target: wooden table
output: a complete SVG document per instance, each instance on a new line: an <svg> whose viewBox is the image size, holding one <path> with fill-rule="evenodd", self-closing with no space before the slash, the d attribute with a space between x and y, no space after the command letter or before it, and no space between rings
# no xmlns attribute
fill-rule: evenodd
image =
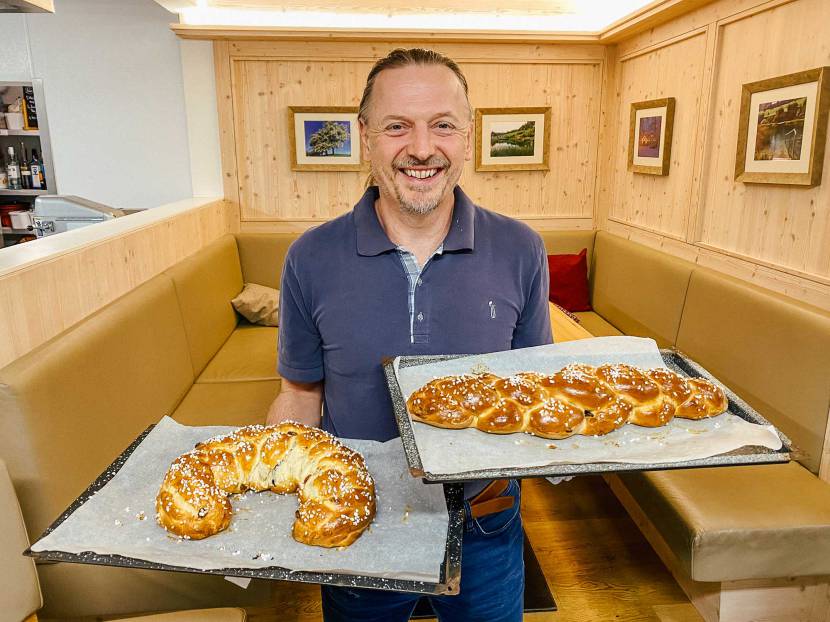
<svg viewBox="0 0 830 622"><path fill-rule="evenodd" d="M594 337L586 329L569 317L553 304L549 302L551 325L555 344L556 343L588 338Z"/></svg>

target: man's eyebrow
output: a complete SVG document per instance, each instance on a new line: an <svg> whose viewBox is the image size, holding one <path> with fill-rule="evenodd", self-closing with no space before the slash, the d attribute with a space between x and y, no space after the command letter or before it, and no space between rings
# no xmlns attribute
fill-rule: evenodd
<svg viewBox="0 0 830 622"><path fill-rule="evenodd" d="M407 121L410 119L404 115L396 115L388 115L382 118L380 122L383 124L394 120L403 120ZM430 118L431 121L440 118L445 117L449 117L455 119L459 118L456 114L451 111L444 111L438 113L434 115Z"/></svg>

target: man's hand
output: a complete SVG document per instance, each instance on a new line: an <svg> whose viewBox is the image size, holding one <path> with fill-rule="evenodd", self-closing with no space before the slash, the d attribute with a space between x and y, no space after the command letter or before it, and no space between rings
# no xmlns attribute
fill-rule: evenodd
<svg viewBox="0 0 830 622"><path fill-rule="evenodd" d="M320 427L323 396L323 383L297 383L282 379L281 391L269 409L266 420L266 424L276 424L286 420L290 420L316 427Z"/></svg>

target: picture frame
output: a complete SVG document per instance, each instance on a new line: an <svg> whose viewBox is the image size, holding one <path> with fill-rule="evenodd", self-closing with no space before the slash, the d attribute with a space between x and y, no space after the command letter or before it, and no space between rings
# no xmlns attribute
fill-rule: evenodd
<svg viewBox="0 0 830 622"><path fill-rule="evenodd" d="M361 156L360 134L358 126L358 106L288 106L288 122L292 171L361 171Z"/></svg>
<svg viewBox="0 0 830 622"><path fill-rule="evenodd" d="M830 104L830 67L820 67L808 70L744 84L742 88L735 168L735 180L747 183L781 184L811 187L821 183Z"/></svg>
<svg viewBox="0 0 830 622"><path fill-rule="evenodd" d="M502 171L549 170L549 160L551 125L551 107L512 107L510 108L479 108L475 109L476 153L475 171Z"/></svg>
<svg viewBox="0 0 830 622"><path fill-rule="evenodd" d="M636 173L664 176L669 175L671 160L671 152L676 101L674 97L669 97L631 103L629 128L628 169Z"/></svg>

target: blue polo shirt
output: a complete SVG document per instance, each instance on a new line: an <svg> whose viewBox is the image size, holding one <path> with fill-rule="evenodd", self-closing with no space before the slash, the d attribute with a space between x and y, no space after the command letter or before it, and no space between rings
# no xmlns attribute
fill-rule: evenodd
<svg viewBox="0 0 830 622"><path fill-rule="evenodd" d="M545 248L539 235L523 223L474 205L458 186L454 190L454 212L441 254L434 255L422 269L414 294L414 321L410 326L409 280L395 244L391 242L379 223L374 206L379 195L377 187L370 187L351 212L306 232L290 246L284 265L281 289L278 366L280 375L291 381L306 383L324 381L323 428L339 437L384 441L399 435L381 363L386 356L436 354L478 354L552 343L548 301L548 272Z"/></svg>

